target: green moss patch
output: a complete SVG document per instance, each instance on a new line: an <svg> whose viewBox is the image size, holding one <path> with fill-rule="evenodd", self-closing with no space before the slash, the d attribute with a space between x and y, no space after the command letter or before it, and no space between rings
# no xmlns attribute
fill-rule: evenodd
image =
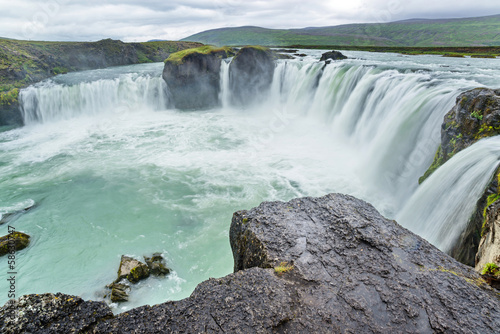
<svg viewBox="0 0 500 334"><path fill-rule="evenodd" d="M234 53L233 49L229 47L217 47L209 45L205 46L194 48L184 50L173 53L164 61L166 62L170 62L178 65L184 62L186 56L197 53L200 54L223 53L225 53L227 56L235 54Z"/></svg>

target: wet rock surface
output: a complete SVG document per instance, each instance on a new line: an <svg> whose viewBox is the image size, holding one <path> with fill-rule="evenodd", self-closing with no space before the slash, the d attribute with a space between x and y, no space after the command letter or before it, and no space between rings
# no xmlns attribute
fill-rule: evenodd
<svg viewBox="0 0 500 334"><path fill-rule="evenodd" d="M149 271L149 267L145 264L137 260L127 256L122 255L120 265L118 271L118 281L125 278L132 283L136 283L140 280L147 278L150 274Z"/></svg>
<svg viewBox="0 0 500 334"><path fill-rule="evenodd" d="M166 267L164 258L163 257L160 253L155 253L150 257L146 257L145 255L144 259L148 267L151 274L155 276L159 276L161 277L169 274L170 273L170 269Z"/></svg>
<svg viewBox="0 0 500 334"><path fill-rule="evenodd" d="M251 210L235 212L229 234L234 257L235 273L219 279L211 279L198 285L192 295L184 300L137 308L110 318L105 315L80 331L84 333L188 333L209 332L254 333L495 333L500 325L500 298L497 292L486 284L474 270L458 262L396 223L381 216L370 204L346 195L332 194L319 198L302 198L286 202L266 202ZM40 310L24 319L22 327L46 317L45 311ZM20 333L1 317L1 332ZM281 274L277 274L277 267L285 263L291 265ZM96 316L82 309L74 317ZM25 312L26 306L18 305L13 313ZM96 302L83 302L94 307ZM51 318L59 319L51 313Z"/></svg>
<svg viewBox="0 0 500 334"><path fill-rule="evenodd" d="M129 300L129 293L133 287L130 283L134 284L142 280L146 279L151 275L159 277L164 277L170 273L170 269L166 267L164 257L159 253L154 253L151 257L143 256L146 264L133 258L123 255L122 255L118 272L118 278L113 282L105 287L111 290L110 298L111 302L125 302Z"/></svg>

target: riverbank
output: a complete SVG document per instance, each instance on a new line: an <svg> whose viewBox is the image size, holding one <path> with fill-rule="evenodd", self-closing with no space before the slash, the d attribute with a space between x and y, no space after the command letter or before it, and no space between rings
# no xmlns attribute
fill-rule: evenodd
<svg viewBox="0 0 500 334"><path fill-rule="evenodd" d="M358 46L336 45L292 45L288 46L276 46L276 48L295 49L318 49L322 50L327 49L338 50L361 51L391 53L398 53L406 55L422 55L426 54L431 55L439 55L449 57L464 57L469 56L473 58L493 58L500 57L500 46L484 47L467 46L461 47L404 47L382 46Z"/></svg>

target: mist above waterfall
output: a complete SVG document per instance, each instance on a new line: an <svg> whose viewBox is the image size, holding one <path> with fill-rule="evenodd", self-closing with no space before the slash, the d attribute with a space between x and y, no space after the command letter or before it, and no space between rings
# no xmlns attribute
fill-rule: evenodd
<svg viewBox="0 0 500 334"><path fill-rule="evenodd" d="M39 278L35 283L20 276L19 292L62 291L95 299L101 287L113 280L121 254L140 256L161 251L175 274L165 281L150 280L140 285L128 307L186 297L201 280L228 274L233 266L227 235L232 212L250 208L265 200L286 200L300 196L318 196L333 192L347 193L369 201L385 215L422 234L439 247L446 247L456 227L449 218L472 196L497 163L497 152L490 142L474 145L470 154L458 154L443 167L443 176L437 173L419 187L418 180L431 163L440 141L440 128L444 114L452 107L459 92L478 86L495 86L500 70L497 60L449 59L430 56L402 57L396 55L359 52L345 52L351 59L326 65L318 61L321 51L305 51L309 55L301 59L277 61L267 93L235 102L232 97L229 61L222 61L219 99L221 107L202 111L180 111L170 107L169 88L161 78L163 64L150 64L66 74L23 90L20 94L27 127L0 133L0 154L1 210L30 199L40 203L40 207L19 219L18 224L36 239L29 257L23 257L22 268L26 277L36 274ZM472 175L469 182L455 182L462 175Z"/></svg>

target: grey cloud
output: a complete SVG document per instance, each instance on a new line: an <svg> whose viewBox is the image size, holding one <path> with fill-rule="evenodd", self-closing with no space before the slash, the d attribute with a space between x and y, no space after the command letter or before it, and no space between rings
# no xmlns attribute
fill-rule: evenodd
<svg viewBox="0 0 500 334"><path fill-rule="evenodd" d="M0 36L25 39L54 40L96 40L108 38L136 41L156 38L167 39L179 39L204 30L222 27L248 25L254 25L272 28L298 28L310 26L327 26L350 23L379 22L392 21L413 18L444 18L489 15L500 13L500 5L497 0L444 0L440 1L430 0L351 0L347 2L338 0L322 1L285 0L263 1L221 0L208 1L200 0L172 1L152 0L139 1L133 0L89 0L85 1L65 0L20 0L14 1L0 0Z"/></svg>

